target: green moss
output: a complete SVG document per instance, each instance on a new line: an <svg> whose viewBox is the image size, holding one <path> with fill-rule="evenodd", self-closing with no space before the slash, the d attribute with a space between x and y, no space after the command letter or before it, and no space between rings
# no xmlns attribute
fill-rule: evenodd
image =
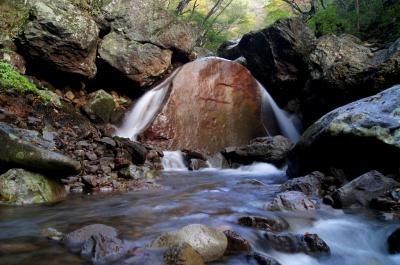
<svg viewBox="0 0 400 265"><path fill-rule="evenodd" d="M28 93L36 95L46 102L51 102L58 106L61 104L57 96L52 92L45 89L41 89L37 88L34 84L29 81L28 78L22 75L18 72L12 68L12 66L5 62L0 61L0 89L8 91L14 91L18 93L24 94Z"/></svg>
<svg viewBox="0 0 400 265"><path fill-rule="evenodd" d="M0 0L0 35L4 35L9 36L12 38L16 36L20 31L27 21L30 13L30 9L29 5L25 5L23 0Z"/></svg>

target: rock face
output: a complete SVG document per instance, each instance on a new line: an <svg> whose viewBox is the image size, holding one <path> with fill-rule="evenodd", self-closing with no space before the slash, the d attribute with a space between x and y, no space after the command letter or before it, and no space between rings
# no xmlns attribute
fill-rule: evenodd
<svg viewBox="0 0 400 265"><path fill-rule="evenodd" d="M0 176L0 200L15 205L21 205L56 202L64 199L67 195L63 186L52 180L48 179L42 175L34 173L21 169L12 169Z"/></svg>
<svg viewBox="0 0 400 265"><path fill-rule="evenodd" d="M155 45L148 43L143 44L118 33L112 32L105 37L100 44L99 51L100 58L132 80L137 82L141 86L146 86L150 85L160 77L171 65L172 52L169 50L164 50Z"/></svg>
<svg viewBox="0 0 400 265"><path fill-rule="evenodd" d="M5 123L0 122L0 142L2 143L2 147L0 150L0 160L11 165L16 165L46 173L50 173L55 177L66 176L79 173L81 167L80 163L60 153L51 151L55 149L55 145L53 142L46 140L35 131L25 130L12 127Z"/></svg>
<svg viewBox="0 0 400 265"><path fill-rule="evenodd" d="M318 235L314 234L297 235L288 233L284 234L277 235L272 233L266 232L264 236L269 247L279 251L291 253L295 253L302 252L311 255L330 254L330 248Z"/></svg>
<svg viewBox="0 0 400 265"><path fill-rule="evenodd" d="M298 19L287 19L278 21L271 26L258 32L254 32L244 35L239 44L241 54L246 58L248 67L257 79L267 86L274 99L282 105L286 105L285 99L297 96L300 92L305 83L307 79L307 56L313 49L315 45L315 37L313 32L305 23Z"/></svg>
<svg viewBox="0 0 400 265"><path fill-rule="evenodd" d="M278 194L273 200L272 202L265 205L265 210L276 211L311 211L316 209L316 206L304 193L296 191L287 191Z"/></svg>
<svg viewBox="0 0 400 265"><path fill-rule="evenodd" d="M186 243L192 246L194 250L198 252L201 256L205 262L209 262L217 260L223 256L227 248L228 243L226 237L223 232L217 230L204 225L196 224L186 226L175 232L168 233L161 236L156 239L151 243L151 247L156 248L167 248L177 244Z"/></svg>
<svg viewBox="0 0 400 265"><path fill-rule="evenodd" d="M101 123L105 123L109 122L112 115L115 109L116 105L113 97L109 94L103 90L99 90L88 95L88 99L86 103L83 107L83 109L90 118L93 121Z"/></svg>
<svg viewBox="0 0 400 265"><path fill-rule="evenodd" d="M169 97L164 106L151 125L142 135L142 141L155 145L167 150L181 150L185 149L192 150L208 155L213 154L228 146L238 146L247 144L250 140L265 134L261 120L261 95L256 81L243 66L223 59L212 58L200 60L184 65L173 79Z"/></svg>
<svg viewBox="0 0 400 265"><path fill-rule="evenodd" d="M267 137L257 138L251 141L249 145L244 146L240 147L229 147L224 149L222 153L227 160L231 163L250 164L254 162L263 162L272 163L276 165L282 165L285 161L288 153L294 144L288 139L282 136L276 136L274 137Z"/></svg>
<svg viewBox="0 0 400 265"><path fill-rule="evenodd" d="M29 58L44 63L48 66L57 70L64 72L76 74L90 78L94 77L97 71L95 62L99 30L95 22L86 14L66 0L55 1L45 0L40 1L32 1L32 11L29 22L26 25L19 39L19 41L24 52Z"/></svg>
<svg viewBox="0 0 400 265"><path fill-rule="evenodd" d="M383 173L394 173L399 171L398 158L400 154L400 115L400 86L395 86L374 96L360 100L344 106L333 111L323 117L306 130L301 140L295 147L289 157L288 176L300 176L316 170L329 172L330 168L342 169L348 179L352 179L368 171L376 169Z"/></svg>
<svg viewBox="0 0 400 265"><path fill-rule="evenodd" d="M332 196L334 200L333 207L342 207L346 208L351 207L368 207L372 199L376 198L385 194L385 192L392 189L396 187L400 187L400 183L390 178L384 176L376 171L371 171L353 180L334 192Z"/></svg>

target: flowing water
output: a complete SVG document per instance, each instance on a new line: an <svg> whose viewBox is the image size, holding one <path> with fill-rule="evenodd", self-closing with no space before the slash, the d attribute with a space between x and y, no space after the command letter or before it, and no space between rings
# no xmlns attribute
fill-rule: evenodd
<svg viewBox="0 0 400 265"><path fill-rule="evenodd" d="M280 213L291 225L290 231L298 233L317 233L331 248L332 256L323 258L314 258L304 254L287 254L269 250L262 239L262 232L254 229L239 226L235 223L241 215L257 215L262 216L269 213L262 209L264 204L272 199L280 184L286 180L285 174L272 166L261 163L236 170L208 170L197 172L164 172L159 181L168 188L164 189L123 194L102 196L79 195L73 196L68 200L55 205L20 207L19 208L0 206L0 264L11 265L24 264L28 265L39 264L90 264L76 254L68 252L64 247L48 241L40 236L41 230L50 227L67 232L89 224L102 223L113 226L120 231L120 237L125 240L132 246L143 246L162 233L173 230L192 223L201 223L216 227L230 227L251 242L253 249L271 255L284 265L400 265L400 255L388 255L386 251L386 238L395 228L395 224L382 222L364 215L357 216L328 208L323 208L312 214L301 214ZM4 255L4 246L12 244L27 244L38 249L25 253ZM225 257L224 260L211 264L226 264L230 265L249 264L243 255ZM266 185L254 185L256 179Z"/></svg>

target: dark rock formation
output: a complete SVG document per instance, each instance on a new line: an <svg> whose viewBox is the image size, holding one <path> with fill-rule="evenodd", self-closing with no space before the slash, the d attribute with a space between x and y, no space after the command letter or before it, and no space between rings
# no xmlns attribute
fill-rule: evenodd
<svg viewBox="0 0 400 265"><path fill-rule="evenodd" d="M395 254L400 253L400 228L398 228L390 235L387 241L388 245L388 249L391 254Z"/></svg>
<svg viewBox="0 0 400 265"><path fill-rule="evenodd" d="M314 172L306 176L292 179L291 179L281 185L280 190L280 192L291 191L298 191L303 193L306 195L315 195L320 196L322 193L322 185L321 183L323 178L325 177L323 173L319 172Z"/></svg>
<svg viewBox="0 0 400 265"><path fill-rule="evenodd" d="M271 216L244 216L239 218L238 223L239 224L244 226L251 227L268 231L280 232L288 229L289 228L289 224L282 218L274 215L269 215Z"/></svg>

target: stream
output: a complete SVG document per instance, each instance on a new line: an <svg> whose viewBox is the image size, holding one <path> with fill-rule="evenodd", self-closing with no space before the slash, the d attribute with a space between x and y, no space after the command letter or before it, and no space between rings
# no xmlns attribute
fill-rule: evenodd
<svg viewBox="0 0 400 265"><path fill-rule="evenodd" d="M317 233L331 248L332 256L317 259L304 254L287 254L276 252L267 248L262 239L262 231L236 225L237 218L246 215L265 215L266 211L262 209L264 204L272 199L281 184L287 179L284 173L267 164L259 164L251 166L243 167L237 170L214 170L210 169L196 172L182 171L162 172L159 182L167 188L162 189L123 194L74 195L66 201L54 205L17 207L0 206L0 264L12 265L17 264L91 264L77 254L68 252L66 248L42 237L41 232L44 228L52 227L65 233L89 224L101 223L115 227L119 230L121 238L127 241L131 247L143 246L162 233L177 229L188 224L201 223L216 227L229 227L251 242L252 249L272 255L283 265L393 265L400 264L400 255L387 255L386 240L397 224L380 221L366 214L355 215L323 206L318 211L301 215L292 213L278 213L290 223L290 231L298 233ZM35 249L21 254L4 254L4 245L18 244ZM249 264L244 255L224 257L224 260L211 264L227 264L232 265ZM258 180L266 185L255 185L255 181L248 180Z"/></svg>

